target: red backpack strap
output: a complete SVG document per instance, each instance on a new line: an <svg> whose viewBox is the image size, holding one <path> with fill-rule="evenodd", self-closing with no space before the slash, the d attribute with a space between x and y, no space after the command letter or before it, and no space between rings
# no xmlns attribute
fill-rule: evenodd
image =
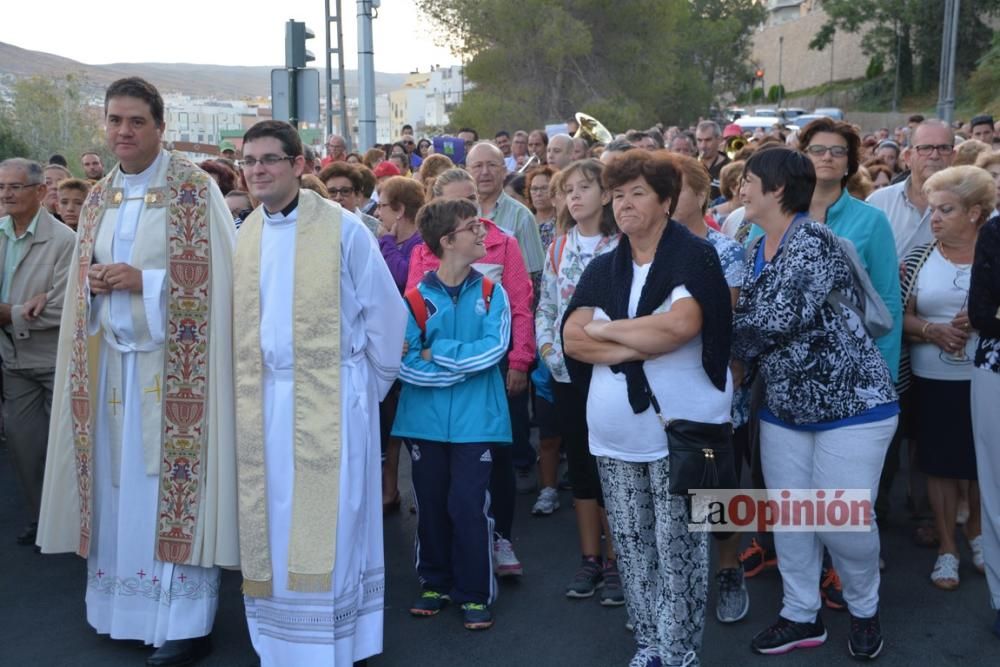
<svg viewBox="0 0 1000 667"><path fill-rule="evenodd" d="M428 316L427 308L423 296L419 290L415 285L414 287L406 291L404 295L405 300L407 301L423 337L426 332L426 323Z"/></svg>
<svg viewBox="0 0 1000 667"><path fill-rule="evenodd" d="M489 311L494 289L494 282L484 275L482 281L482 295L485 305L487 314Z"/></svg>

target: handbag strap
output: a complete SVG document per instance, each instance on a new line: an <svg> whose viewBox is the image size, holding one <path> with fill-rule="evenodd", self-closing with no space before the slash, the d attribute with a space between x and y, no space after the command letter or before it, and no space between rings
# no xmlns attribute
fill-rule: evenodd
<svg viewBox="0 0 1000 667"><path fill-rule="evenodd" d="M643 376L645 384L645 389L651 404L662 426L666 428L669 422L663 417L660 405L653 391L650 383L643 368Z"/></svg>

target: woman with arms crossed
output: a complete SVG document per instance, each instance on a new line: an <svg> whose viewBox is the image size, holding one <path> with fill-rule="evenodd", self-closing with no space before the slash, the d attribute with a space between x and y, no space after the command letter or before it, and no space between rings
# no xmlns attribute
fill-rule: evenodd
<svg viewBox="0 0 1000 667"><path fill-rule="evenodd" d="M670 465L667 438L649 396L654 393L666 419L680 418L714 424L729 422L732 393L728 370L731 320L730 295L714 248L671 218L681 190L681 175L669 153L634 150L614 157L604 171L604 185L611 193L615 218L623 234L615 251L594 259L582 276L564 319L563 342L574 380L586 394L590 450L596 458L638 648L629 666L696 665L703 632L708 572L708 553L706 533L689 531L690 514L685 498L669 494Z"/></svg>

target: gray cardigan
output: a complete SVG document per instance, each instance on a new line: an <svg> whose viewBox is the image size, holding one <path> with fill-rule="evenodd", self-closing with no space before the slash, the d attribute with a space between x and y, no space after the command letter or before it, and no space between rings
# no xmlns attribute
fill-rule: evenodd
<svg viewBox="0 0 1000 667"><path fill-rule="evenodd" d="M16 369L53 368L56 362L59 330L68 273L72 262L76 238L74 231L53 217L43 208L39 213L35 234L23 252L13 273L9 290L12 320L0 333L0 357L5 368ZM46 305L41 315L30 322L24 318L24 302L43 292L47 294ZM2 266L7 249L7 236L0 234L0 266Z"/></svg>

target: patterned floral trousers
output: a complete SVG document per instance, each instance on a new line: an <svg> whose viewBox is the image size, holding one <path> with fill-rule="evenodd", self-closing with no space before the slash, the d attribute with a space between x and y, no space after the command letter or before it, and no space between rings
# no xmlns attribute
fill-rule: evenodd
<svg viewBox="0 0 1000 667"><path fill-rule="evenodd" d="M629 613L634 622L636 640L639 644L658 647L664 665L681 665L689 651L697 654L701 646L705 619L709 559L707 533L688 531L690 513L684 498L671 495L668 490L669 458L647 463L632 463L608 457L598 457L598 466Z"/></svg>

